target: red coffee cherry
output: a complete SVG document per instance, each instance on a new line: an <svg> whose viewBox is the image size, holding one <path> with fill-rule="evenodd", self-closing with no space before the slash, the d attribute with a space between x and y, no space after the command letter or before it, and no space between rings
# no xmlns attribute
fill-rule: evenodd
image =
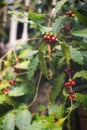
<svg viewBox="0 0 87 130"><path fill-rule="evenodd" d="M71 85L74 86L76 85L76 82L75 81L71 81Z"/></svg>
<svg viewBox="0 0 87 130"><path fill-rule="evenodd" d="M70 95L74 93L75 92L71 89L70 88L69 93Z"/></svg>
<svg viewBox="0 0 87 130"><path fill-rule="evenodd" d="M9 92L9 88L5 88L3 91L4 94L8 94Z"/></svg>
<svg viewBox="0 0 87 130"><path fill-rule="evenodd" d="M77 97L75 93L74 93L71 95L72 99L78 98Z"/></svg>
<svg viewBox="0 0 87 130"><path fill-rule="evenodd" d="M18 72L18 68L16 66L12 67L14 68L14 72L18 73L16 72Z"/></svg>
<svg viewBox="0 0 87 130"><path fill-rule="evenodd" d="M68 75L73 74L74 74L74 70L70 69L72 68L68 68L63 71Z"/></svg>
<svg viewBox="0 0 87 130"><path fill-rule="evenodd" d="M71 85L70 82L66 82L65 81L64 86L69 87Z"/></svg>
<svg viewBox="0 0 87 130"><path fill-rule="evenodd" d="M64 30L68 30L66 31L70 30L70 26L66 26L65 25Z"/></svg>
<svg viewBox="0 0 87 130"><path fill-rule="evenodd" d="M10 85L14 85L15 83L15 81L14 80L10 80L9 83Z"/></svg>
<svg viewBox="0 0 87 130"><path fill-rule="evenodd" d="M71 16L73 12L72 11L68 11L64 13L66 14L64 15L68 15Z"/></svg>
<svg viewBox="0 0 87 130"><path fill-rule="evenodd" d="M70 95L68 98L68 100L72 101L70 100L72 100L72 96Z"/></svg>

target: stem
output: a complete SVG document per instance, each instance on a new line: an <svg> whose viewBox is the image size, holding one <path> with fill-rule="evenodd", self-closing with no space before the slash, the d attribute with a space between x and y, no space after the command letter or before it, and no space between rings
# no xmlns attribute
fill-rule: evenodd
<svg viewBox="0 0 87 130"><path fill-rule="evenodd" d="M42 75L42 71L41 70L39 77L37 84L35 97L34 98L32 102L28 105L28 109L29 108L33 105L36 100L38 93L40 83Z"/></svg>
<svg viewBox="0 0 87 130"><path fill-rule="evenodd" d="M15 48L13 49L15 60L16 62L18 58L17 57Z"/></svg>
<svg viewBox="0 0 87 130"><path fill-rule="evenodd" d="M6 52L0 59L1 60L2 60L7 56L9 52L14 51L14 48L16 48L17 44L16 45ZM22 43L32 40L41 40L43 38L28 38L27 40L21 41Z"/></svg>
<svg viewBox="0 0 87 130"><path fill-rule="evenodd" d="M24 72L16 74L16 76L24 75L28 73L29 72Z"/></svg>

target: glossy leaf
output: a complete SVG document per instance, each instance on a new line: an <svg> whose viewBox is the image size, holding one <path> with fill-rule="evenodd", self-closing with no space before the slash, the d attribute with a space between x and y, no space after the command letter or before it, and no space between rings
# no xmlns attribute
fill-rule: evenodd
<svg viewBox="0 0 87 130"><path fill-rule="evenodd" d="M30 62L28 59L27 61L23 61L23 62L17 64L15 67L19 69L28 69L28 66Z"/></svg>
<svg viewBox="0 0 87 130"><path fill-rule="evenodd" d="M45 17L45 14L38 14L34 12L29 11L29 18L35 20L41 19Z"/></svg>
<svg viewBox="0 0 87 130"><path fill-rule="evenodd" d="M65 15L63 16L59 16L56 20L55 18L55 22L52 24L53 30L53 32L57 33L61 32L59 31L65 26L63 25L65 18L66 20L66 16Z"/></svg>
<svg viewBox="0 0 87 130"><path fill-rule="evenodd" d="M81 77L87 80L87 71L83 70L81 71L80 71L76 73L75 74L73 77L73 79L80 78Z"/></svg>
<svg viewBox="0 0 87 130"><path fill-rule="evenodd" d="M30 112L26 109L24 110L22 110L17 114L16 119L16 126L17 126L19 130L28 130L26 129L30 126L31 120L31 116Z"/></svg>
<svg viewBox="0 0 87 130"><path fill-rule="evenodd" d="M87 95L82 94L78 93L76 93L77 97L76 100L80 102L84 107L87 111Z"/></svg>
<svg viewBox="0 0 87 130"><path fill-rule="evenodd" d="M8 112L7 116L6 114L3 120L2 130L15 130L15 113L10 112L9 114Z"/></svg>
<svg viewBox="0 0 87 130"><path fill-rule="evenodd" d="M60 12L60 10L67 0L60 0L62 1L58 1L55 8L54 15L55 17L56 15L58 12L59 10Z"/></svg>
<svg viewBox="0 0 87 130"><path fill-rule="evenodd" d="M22 86L22 85L19 87L15 87L11 90L10 91L8 95L12 97L22 96L28 93L29 90L27 86Z"/></svg>
<svg viewBox="0 0 87 130"><path fill-rule="evenodd" d="M87 27L87 17L83 15L77 11L74 11L75 15L82 24Z"/></svg>
<svg viewBox="0 0 87 130"><path fill-rule="evenodd" d="M66 74L62 73L54 80L54 83L51 94L51 99L52 101L55 100L58 95L61 91L64 81L65 75Z"/></svg>
<svg viewBox="0 0 87 130"><path fill-rule="evenodd" d="M61 45L62 49L63 52L66 60L67 65L69 65L70 61L70 48L66 43L62 43Z"/></svg>
<svg viewBox="0 0 87 130"><path fill-rule="evenodd" d="M81 65L83 64L83 56L81 52L75 48L71 47L70 46L70 51L71 59L75 62L76 62Z"/></svg>
<svg viewBox="0 0 87 130"><path fill-rule="evenodd" d="M28 79L30 80L34 74L34 73L36 70L39 63L38 55L37 57L36 55L33 59L32 58L28 67Z"/></svg>
<svg viewBox="0 0 87 130"><path fill-rule="evenodd" d="M45 32L49 32L52 31L52 27L49 27L43 26L39 24L37 24L38 28L43 35Z"/></svg>
<svg viewBox="0 0 87 130"><path fill-rule="evenodd" d="M46 61L45 54L41 51L39 51L39 55L40 65L41 70L45 77L48 78L48 70Z"/></svg>
<svg viewBox="0 0 87 130"><path fill-rule="evenodd" d="M86 37L87 39L87 30L86 29L84 30L77 30L71 33L74 35L80 37Z"/></svg>

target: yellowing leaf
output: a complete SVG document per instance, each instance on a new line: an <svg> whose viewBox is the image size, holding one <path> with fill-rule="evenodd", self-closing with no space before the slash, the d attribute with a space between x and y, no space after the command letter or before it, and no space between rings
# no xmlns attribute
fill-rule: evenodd
<svg viewBox="0 0 87 130"><path fill-rule="evenodd" d="M9 84L7 80L2 80L1 84L0 85L0 90L5 89L3 88L9 87Z"/></svg>
<svg viewBox="0 0 87 130"><path fill-rule="evenodd" d="M58 126L62 124L64 123L62 122L64 122L66 118L62 118L58 120L55 125Z"/></svg>
<svg viewBox="0 0 87 130"><path fill-rule="evenodd" d="M28 67L28 63L29 65L30 61L25 61L21 63L18 63L15 67L19 68L20 69L27 69Z"/></svg>

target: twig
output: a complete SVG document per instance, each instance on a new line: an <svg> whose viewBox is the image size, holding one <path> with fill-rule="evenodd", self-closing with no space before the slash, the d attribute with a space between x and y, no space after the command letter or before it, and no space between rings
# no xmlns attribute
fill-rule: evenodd
<svg viewBox="0 0 87 130"><path fill-rule="evenodd" d="M36 89L36 93L34 98L32 102L28 105L28 109L29 108L33 105L36 100L38 93L38 91L41 79L42 75L42 71L41 70L39 77Z"/></svg>
<svg viewBox="0 0 87 130"><path fill-rule="evenodd" d="M1 60L2 60L7 56L9 52L13 51L13 48L12 48L4 54L0 59Z"/></svg>
<svg viewBox="0 0 87 130"><path fill-rule="evenodd" d="M14 48L16 48L17 44L16 45L6 52L0 59L1 60L2 60L7 56L9 52L14 51ZM28 38L28 39L24 41L20 41L22 42L26 42L32 40L41 40L43 38Z"/></svg>
<svg viewBox="0 0 87 130"><path fill-rule="evenodd" d="M24 75L28 73L29 72L24 72L16 74L16 76Z"/></svg>

